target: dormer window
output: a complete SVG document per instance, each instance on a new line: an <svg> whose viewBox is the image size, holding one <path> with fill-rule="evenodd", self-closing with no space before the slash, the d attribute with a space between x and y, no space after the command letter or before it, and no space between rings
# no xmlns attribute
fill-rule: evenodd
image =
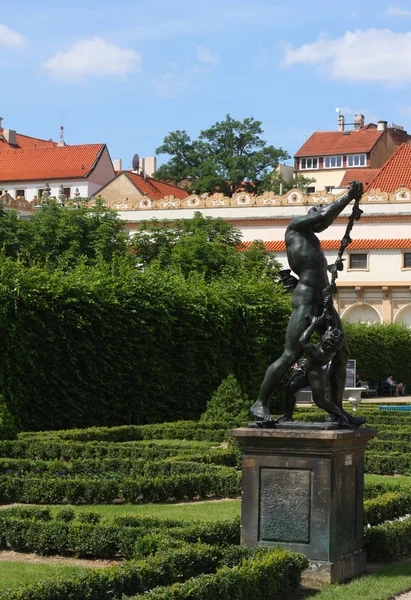
<svg viewBox="0 0 411 600"><path fill-rule="evenodd" d="M343 167L342 156L327 156L325 157L324 158L324 168L339 168Z"/></svg>
<svg viewBox="0 0 411 600"><path fill-rule="evenodd" d="M300 159L300 170L318 169L318 158L304 158Z"/></svg>
<svg viewBox="0 0 411 600"><path fill-rule="evenodd" d="M366 154L358 154L354 155L348 155L347 158L347 166L350 167L365 167L366 165Z"/></svg>

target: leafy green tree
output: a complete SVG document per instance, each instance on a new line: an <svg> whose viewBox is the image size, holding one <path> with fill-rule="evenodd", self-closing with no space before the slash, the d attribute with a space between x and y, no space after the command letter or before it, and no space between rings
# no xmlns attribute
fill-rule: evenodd
<svg viewBox="0 0 411 600"><path fill-rule="evenodd" d="M201 132L198 140L192 140L186 131L173 131L166 136L162 145L156 150L156 154L167 154L172 157L156 171L155 177L165 181L170 180L178 184L186 180L190 182L190 190L197 193L212 193L219 191L232 196L239 188L256 192L260 191L260 182L276 168L280 160L291 158L285 150L269 145L261 137L263 133L262 123L251 117L241 121L232 119L228 114L226 119Z"/></svg>
<svg viewBox="0 0 411 600"><path fill-rule="evenodd" d="M293 179L289 182L284 179L278 171L271 173L266 173L261 180L261 191L271 191L277 194L281 192L285 194L292 189L299 189L301 192L306 193L306 188L317 181L315 178L309 178L300 173L295 173ZM282 191L281 188L281 183L282 185Z"/></svg>
<svg viewBox="0 0 411 600"><path fill-rule="evenodd" d="M94 206L90 207L84 202L74 206L63 207L51 198L29 220L19 220L16 211L0 210L0 243L6 256L17 257L25 263L46 263L53 267L69 268L77 264L80 259L89 264L99 261L110 262L117 255L128 255L128 235L124 228L124 224L113 210L106 208L101 200L97 200Z"/></svg>

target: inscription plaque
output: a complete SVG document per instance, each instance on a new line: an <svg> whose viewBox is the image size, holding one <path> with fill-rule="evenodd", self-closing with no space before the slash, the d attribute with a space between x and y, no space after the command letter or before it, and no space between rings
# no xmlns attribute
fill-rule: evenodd
<svg viewBox="0 0 411 600"><path fill-rule="evenodd" d="M260 509L259 540L265 542L283 542L310 543L310 511L311 489L311 470L293 470L274 468L260 468Z"/></svg>

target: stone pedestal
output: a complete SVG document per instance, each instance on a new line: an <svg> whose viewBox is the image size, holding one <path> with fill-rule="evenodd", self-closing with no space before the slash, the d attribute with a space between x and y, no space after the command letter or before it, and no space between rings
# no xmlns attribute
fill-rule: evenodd
<svg viewBox="0 0 411 600"><path fill-rule="evenodd" d="M304 553L310 561L310 567L304 576L328 582L335 582L349 579L362 573L366 567L366 554L362 551L363 523L364 453L366 442L376 435L376 431L368 429L327 431L307 429L296 430L239 428L230 431L231 436L238 440L243 452L242 519L241 544L249 546L275 546Z"/></svg>

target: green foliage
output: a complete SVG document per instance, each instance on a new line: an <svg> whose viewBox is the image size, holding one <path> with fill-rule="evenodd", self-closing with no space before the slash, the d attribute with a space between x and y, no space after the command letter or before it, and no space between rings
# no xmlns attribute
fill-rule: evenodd
<svg viewBox="0 0 411 600"><path fill-rule="evenodd" d="M286 181L277 170L274 172L268 173L262 178L261 185L261 191L271 191L276 194L280 194L281 190L283 194L285 194L292 189L299 189L301 192L306 193L306 188L311 184L316 182L316 179L307 177L300 173L295 173L291 181Z"/></svg>
<svg viewBox="0 0 411 600"><path fill-rule="evenodd" d="M403 521L395 521L390 523L386 523L369 528L365 528L364 533L364 550L366 551L368 559L372 561L386 561L397 560L411 556L411 517Z"/></svg>
<svg viewBox="0 0 411 600"><path fill-rule="evenodd" d="M214 574L208 574L200 575L185 582L155 589L134 597L133 600L213 600L218 597L227 600L252 600L256 598L264 598L268 600L287 600L292 592L297 588L303 570L308 567L308 561L303 555L285 551L278 550L271 553L246 560L239 565L232 568L227 566L220 569Z"/></svg>
<svg viewBox="0 0 411 600"><path fill-rule="evenodd" d="M206 421L226 423L229 426L239 426L246 425L250 420L249 408L251 405L250 399L243 393L239 384L231 372L222 382L207 404L206 410L200 418L200 422L208 422Z"/></svg>
<svg viewBox="0 0 411 600"><path fill-rule="evenodd" d="M394 375L395 380L405 383L408 387L411 383L411 330L404 325L396 324L372 324L358 323L354 324L344 323L344 327L351 356L357 360L357 370L361 375L361 379L371 382L378 382L387 377L390 373Z"/></svg>
<svg viewBox="0 0 411 600"><path fill-rule="evenodd" d="M164 181L172 180L175 184L185 181L190 182L190 190L197 193L213 193L217 191L231 195L239 188L259 192L261 179L265 178L268 172L273 172L281 160L289 159L288 153L282 149L267 144L262 138L263 131L261 122L248 117L242 121L234 120L228 114L225 120L217 123L201 133L198 140L192 141L186 131L173 131L166 136L162 145L156 150L156 154L167 154L171 156L170 160L159 168L153 176Z"/></svg>
<svg viewBox="0 0 411 600"><path fill-rule="evenodd" d="M5 259L0 264L0 326L3 334L0 352L0 389L21 429L50 429L78 426L157 422L199 416L204 409L206 401L224 377L233 372L246 393L255 395L270 359L280 354L289 310L289 299L270 278L246 277L217 279L208 284L199 279L185 279L181 274L151 270L139 274L127 261L112 266L100 263L92 267L82 265L65 272L49 270L34 266L30 267Z"/></svg>
<svg viewBox="0 0 411 600"><path fill-rule="evenodd" d="M389 520L393 520L411 513L411 491L407 489L396 492L388 492L375 498L365 500L364 505L364 524L377 525Z"/></svg>
<svg viewBox="0 0 411 600"><path fill-rule="evenodd" d="M7 406L2 396L0 396L0 440L13 440L17 438L17 430L14 418Z"/></svg>

